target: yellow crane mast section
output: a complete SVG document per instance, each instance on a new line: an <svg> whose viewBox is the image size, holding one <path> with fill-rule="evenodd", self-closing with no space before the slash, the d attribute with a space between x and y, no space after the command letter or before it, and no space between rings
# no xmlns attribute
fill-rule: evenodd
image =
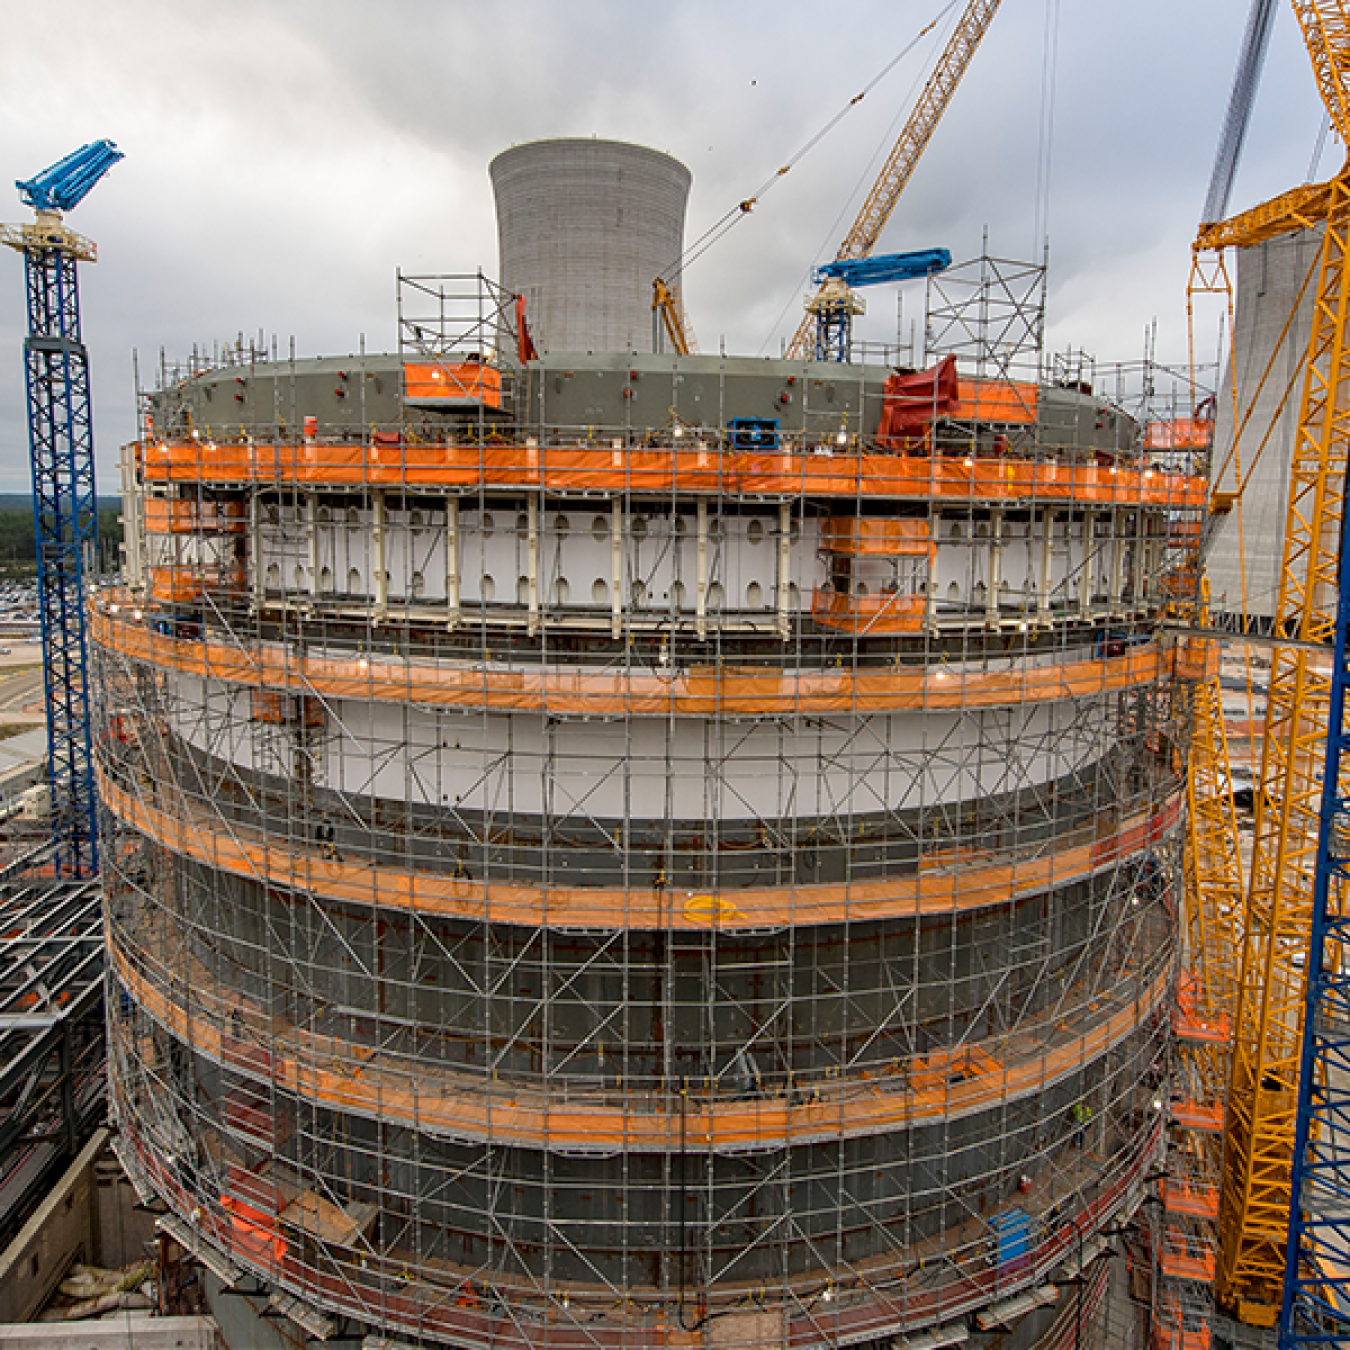
<svg viewBox="0 0 1350 1350"><path fill-rule="evenodd" d="M660 276L653 280L653 294L652 307L657 313L663 331L673 352L686 357L697 350L691 325L684 310L681 296L676 289L672 289Z"/></svg>
<svg viewBox="0 0 1350 1350"><path fill-rule="evenodd" d="M997 11L1002 0L971 0L940 58L850 230L836 254L837 261L851 261L869 257ZM816 321L814 313L807 311L786 351L790 357L802 357L809 351Z"/></svg>
<svg viewBox="0 0 1350 1350"><path fill-rule="evenodd" d="M1184 867L1187 951L1205 1012L1219 1018L1232 1017L1236 1001L1238 940L1244 899L1236 819L1218 673L1216 669L1193 687L1191 750L1187 777L1188 819ZM1226 1066L1224 1076L1215 1083L1212 1101L1222 1098L1227 1083ZM1210 660L1217 666L1218 643L1212 643Z"/></svg>

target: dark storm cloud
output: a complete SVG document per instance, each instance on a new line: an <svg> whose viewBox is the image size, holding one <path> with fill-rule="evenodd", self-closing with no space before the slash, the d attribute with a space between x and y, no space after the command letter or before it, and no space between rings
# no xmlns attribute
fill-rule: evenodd
<svg viewBox="0 0 1350 1350"><path fill-rule="evenodd" d="M143 363L262 328L310 354L394 343L394 271L495 270L496 242L487 161L506 145L545 136L598 134L647 143L675 154L694 170L689 239L761 184L939 12L942 0L643 4L530 0L494 7L439 0L217 0L68 1L59 45L39 7L13 8L0 57L0 124L5 180L28 175L88 139L111 136L129 156L72 216L72 225L100 242L101 263L84 271L85 321L93 359L102 485L115 491L114 448L134 432L130 351ZM1162 356L1184 352L1184 287L1190 247L1227 96L1245 8L1228 0L1110 5L1103 0L1007 0L886 233L883 248L947 245L958 257L976 254L986 225L994 251L1024 258L1034 251L1047 14L1060 14L1049 226L1052 248L1050 345L1078 344L1113 360L1138 356L1144 327L1157 316ZM688 305L705 350L774 351L796 324L805 270L832 251L850 216L840 208L866 184L942 34L927 39L687 275ZM1246 205L1302 180L1321 115L1291 14L1281 14L1234 206ZM22 267L14 256L0 270L0 308L11 336L0 369L0 491L27 485L21 368ZM894 297L875 296L868 322L879 337L894 328ZM1321 171L1333 172L1342 151L1330 145ZM15 197L0 218L23 216Z"/></svg>

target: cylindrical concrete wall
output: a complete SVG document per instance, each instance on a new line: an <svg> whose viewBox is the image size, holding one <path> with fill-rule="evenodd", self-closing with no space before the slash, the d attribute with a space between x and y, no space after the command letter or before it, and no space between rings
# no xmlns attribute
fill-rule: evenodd
<svg viewBox="0 0 1350 1350"><path fill-rule="evenodd" d="M528 322L541 351L652 352L651 283L677 263L683 251L684 218L691 177L688 169L670 156L642 146L598 139L555 139L519 145L497 156L489 166L497 204L501 284L526 298Z"/></svg>

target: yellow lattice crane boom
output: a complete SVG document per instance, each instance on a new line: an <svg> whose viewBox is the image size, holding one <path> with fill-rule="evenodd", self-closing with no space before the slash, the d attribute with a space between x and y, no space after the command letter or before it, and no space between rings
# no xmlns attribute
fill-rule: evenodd
<svg viewBox="0 0 1350 1350"><path fill-rule="evenodd" d="M836 254L836 261L851 261L869 257L978 47L1002 0L971 0L968 5L858 215ZM800 358L810 353L816 320L809 308L787 348L787 355Z"/></svg>
<svg viewBox="0 0 1350 1350"><path fill-rule="evenodd" d="M654 349L660 350L664 341L668 341L673 352L682 356L686 356L697 350L691 326L684 310L680 295L660 277L653 280L652 307L658 327L655 333Z"/></svg>
<svg viewBox="0 0 1350 1350"><path fill-rule="evenodd" d="M1290 641L1273 647L1266 722L1255 802L1255 839L1246 905L1225 1134L1216 1294L1220 1306L1248 1324L1273 1326L1278 1316L1289 1223L1307 957L1309 951L1324 756L1328 728L1331 664L1325 650L1334 633L1347 446L1350 442L1350 368L1347 364L1346 325L1350 310L1350 182L1345 169L1328 183L1294 191L1233 219L1202 229L1197 248L1243 246L1315 223L1325 227L1292 463L1275 634ZM1346 145L1350 139L1350 0L1292 0L1333 127Z"/></svg>

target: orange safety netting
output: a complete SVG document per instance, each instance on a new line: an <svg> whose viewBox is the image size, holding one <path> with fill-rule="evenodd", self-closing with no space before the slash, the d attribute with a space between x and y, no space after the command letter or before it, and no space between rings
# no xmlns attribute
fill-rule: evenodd
<svg viewBox="0 0 1350 1350"><path fill-rule="evenodd" d="M142 442L138 448L147 481L220 483L265 481L304 484L412 487L495 486L563 490L810 495L970 501L1061 501L1065 503L1200 509L1208 500L1205 479L1151 469L1000 458L944 458L887 454L757 453L706 449L605 449L582 446L424 444L376 439L374 444Z"/></svg>
<svg viewBox="0 0 1350 1350"><path fill-rule="evenodd" d="M486 882L446 873L414 870L333 856L281 834L276 837L236 824L220 829L216 819L177 800L172 808L143 801L100 769L97 776L103 802L112 812L167 849L240 876L346 902L536 927L683 930L727 930L957 913L1001 903L1088 876L1104 866L1149 848L1178 822L1180 796L1153 814L1139 814L1122 823L1101 821L1111 834L1089 829L1064 838L1057 852L1020 857L985 853L973 854L957 867L946 854L921 862L917 873L865 881L747 889L710 894L671 889L627 889Z"/></svg>
<svg viewBox="0 0 1350 1350"><path fill-rule="evenodd" d="M479 669L429 661L397 660L381 655L325 656L264 642L228 643L159 633L126 613L95 606L91 628L94 643L110 651L162 667L234 682L329 696L444 706L579 713L678 714L696 716L799 712L930 710L992 707L1075 698L1158 682L1168 677L1201 678L1205 653L1192 654L1185 644L1173 654L1154 642L1080 660L1008 671L969 670L943 664L854 669L791 670L701 666L669 671L564 669L535 666L512 670Z"/></svg>
<svg viewBox="0 0 1350 1350"><path fill-rule="evenodd" d="M936 557L936 546L933 541L930 521L926 519L877 517L835 516L822 521L821 529L823 546L832 552L851 555L918 556Z"/></svg>
<svg viewBox="0 0 1350 1350"><path fill-rule="evenodd" d="M1166 970L1112 1014L1091 1019L1089 1028L1050 1047L1032 1045L1023 1059L1000 1058L977 1046L966 1064L980 1070L925 1079L922 1086L907 1072L829 1087L822 1093L796 1092L721 1101L682 1096L678 1113L664 1094L632 1095L622 1104L484 1084L481 1078L436 1074L429 1064L380 1065L372 1049L298 1027L269 1045L267 1078L284 1088L331 1106L455 1135L533 1147L581 1147L610 1142L641 1151L772 1144L873 1134L972 1113L1044 1090L1120 1044L1154 1017L1169 990ZM230 1001L217 991L194 987L194 1012L164 994L115 943L110 949L117 978L149 1013L208 1057L225 1063L228 1037L221 1029ZM214 1003L218 1017L201 1015Z"/></svg>

